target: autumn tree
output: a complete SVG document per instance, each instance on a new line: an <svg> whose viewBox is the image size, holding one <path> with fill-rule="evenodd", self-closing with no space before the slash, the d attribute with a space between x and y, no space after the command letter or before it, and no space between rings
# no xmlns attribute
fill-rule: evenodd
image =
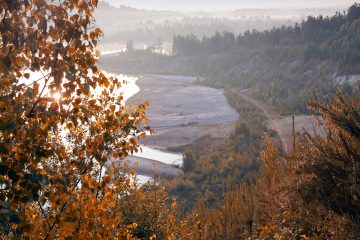
<svg viewBox="0 0 360 240"><path fill-rule="evenodd" d="M282 175L284 170L284 163L278 161L279 151L266 134L263 139L265 148L261 155L261 167L259 176L251 182L242 181L239 187L226 193L224 198L219 207L214 208L206 205L203 201L199 203L195 211L199 217L199 227L200 231L196 231L200 239L226 239L230 240L241 239L248 239L254 236L258 236L259 229L266 234L268 228L267 224L273 222L280 210L278 198L280 192L278 187L283 185Z"/></svg>
<svg viewBox="0 0 360 240"><path fill-rule="evenodd" d="M120 212L119 199L123 193L127 192L130 182L126 174L122 174L116 166L110 163L123 158L138 148L137 137L145 135L139 128L146 125L145 104L130 108L122 103L123 96L119 93L122 81L108 77L96 67L98 53L94 52L102 31L94 25L93 13L98 0L0 0L0 7L0 200L0 238L45 239L76 237L82 239L125 238L130 239L132 226L122 226L120 216L115 213Z"/></svg>
<svg viewBox="0 0 360 240"><path fill-rule="evenodd" d="M299 184L300 193L304 202L308 205L316 205L326 211L333 215L333 219L339 219L336 224L344 229L332 229L320 222L316 223L323 228L324 235L334 239L340 239L345 236L348 238L354 238L354 234L360 237L360 229L358 224L360 220L360 121L360 88L357 88L353 95L348 95L338 92L336 97L324 104L313 103L310 106L321 114L323 121L322 131L314 136L307 134L299 146L299 150L292 159L299 163L299 174L303 180ZM325 219L327 215L322 213Z"/></svg>
<svg viewBox="0 0 360 240"><path fill-rule="evenodd" d="M195 228L197 221L197 216L192 214L185 216L181 215L175 198L172 198L166 191L166 189L159 184L158 179L153 180L155 181L139 186L134 183L128 192L122 199L121 202L122 207L121 210L122 221L124 226L132 226L136 225L132 231L133 236L135 236L140 239L177 239L181 240L186 239L195 239Z"/></svg>
<svg viewBox="0 0 360 240"><path fill-rule="evenodd" d="M359 89L352 95L346 95L339 91L337 96L325 103L313 103L309 106L320 115L319 130L300 137L295 151L285 156L272 156L271 151L265 151L263 155L269 159L274 159L278 162L282 162L281 169L269 172L271 176L280 176L278 183L273 187L276 198L273 198L279 207L277 212L261 227L260 239L359 239L360 235L359 223L360 219L359 185L360 135L360 93Z"/></svg>

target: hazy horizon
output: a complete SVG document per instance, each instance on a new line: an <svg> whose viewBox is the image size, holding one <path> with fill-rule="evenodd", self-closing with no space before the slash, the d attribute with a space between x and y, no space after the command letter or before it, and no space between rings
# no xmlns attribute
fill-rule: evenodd
<svg viewBox="0 0 360 240"><path fill-rule="evenodd" d="M114 6L119 6L123 5L140 9L157 10L193 11L233 10L247 8L257 8L261 9L266 8L319 8L342 7L348 7L356 2L352 0L316 0L318 1L310 0L295 0L290 2L286 0L224 0L220 1L216 0L199 0L195 1L191 0L171 1L165 0L151 0L153 1L145 0L101 0L107 2Z"/></svg>

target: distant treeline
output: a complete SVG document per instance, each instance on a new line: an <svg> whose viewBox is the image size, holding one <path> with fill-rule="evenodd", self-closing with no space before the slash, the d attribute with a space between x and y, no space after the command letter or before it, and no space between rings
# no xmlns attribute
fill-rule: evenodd
<svg viewBox="0 0 360 240"><path fill-rule="evenodd" d="M360 74L360 4L353 4L346 13L338 13L331 17L310 17L301 23L291 27L282 27L264 31L248 31L237 36L230 32L218 33L211 37L198 38L194 35L182 36L174 36L173 45L173 56L161 56L148 51L138 51L110 56L102 58L103 67L130 73L160 73L194 75L203 76L208 80L206 84L218 87L239 88L250 88L255 96L268 102L277 107L279 111L286 114L307 112L306 103L310 100L322 100L324 96L333 94L336 84L336 76ZM344 89L352 89L345 82Z"/></svg>
<svg viewBox="0 0 360 240"><path fill-rule="evenodd" d="M324 16L315 17L309 16L306 20L301 23L296 23L295 26L284 26L263 31L247 31L237 36L230 32L218 33L211 37L204 37L200 39L193 35L183 36L174 36L173 45L174 55L183 56L203 54L208 55L219 54L241 48L256 49L263 47L307 45L308 47L305 52L306 57L310 58L313 57L340 59L349 63L359 63L360 56L359 53L360 46L359 41L359 29L360 8L359 3L350 7L347 14L338 13L332 17L322 17Z"/></svg>

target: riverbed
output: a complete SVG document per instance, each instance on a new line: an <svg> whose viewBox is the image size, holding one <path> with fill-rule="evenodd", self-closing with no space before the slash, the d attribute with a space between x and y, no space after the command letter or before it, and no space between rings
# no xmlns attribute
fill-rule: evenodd
<svg viewBox="0 0 360 240"><path fill-rule="evenodd" d="M143 144L146 146L164 150L189 144L198 139L207 135L214 137L227 137L235 125L234 124L239 118L239 114L234 110L230 106L225 98L223 89L216 89L204 86L195 85L196 77L146 75L148 76L140 76L136 83L142 90L128 100L128 103L136 105L146 101L150 103L147 113L149 120L149 125L154 128L155 134L147 137Z"/></svg>
<svg viewBox="0 0 360 240"><path fill-rule="evenodd" d="M180 76L148 75L132 77L121 75L115 75L120 80L126 80L127 83L121 89L124 93L124 100L126 104L135 105L140 104L146 101L150 103L147 113L149 120L149 125L155 130L155 134L147 137L141 144L141 151L125 159L130 167L137 166L137 172L139 176L140 182L146 182L155 174L162 176L176 176L183 172L177 167L182 165L182 153L170 153L166 149L186 145L200 138L208 135L214 137L225 137L229 135L239 117L238 113L231 108L227 102L222 89L216 89L208 87L195 85L196 77Z"/></svg>

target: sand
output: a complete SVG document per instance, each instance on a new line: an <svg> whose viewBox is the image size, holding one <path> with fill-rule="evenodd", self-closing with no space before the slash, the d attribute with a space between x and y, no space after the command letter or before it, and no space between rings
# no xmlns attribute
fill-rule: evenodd
<svg viewBox="0 0 360 240"><path fill-rule="evenodd" d="M143 143L144 145L160 149L164 149L189 144L195 140L209 134L214 137L224 137L228 135L233 128L234 122L239 119L239 114L229 106L221 88L217 89L201 86L194 85L195 78L176 76L143 76L136 82L141 90L138 94L129 99L128 103L133 104L138 104L148 100L150 104L147 114L149 118L149 124L155 131L155 135L148 137Z"/></svg>

